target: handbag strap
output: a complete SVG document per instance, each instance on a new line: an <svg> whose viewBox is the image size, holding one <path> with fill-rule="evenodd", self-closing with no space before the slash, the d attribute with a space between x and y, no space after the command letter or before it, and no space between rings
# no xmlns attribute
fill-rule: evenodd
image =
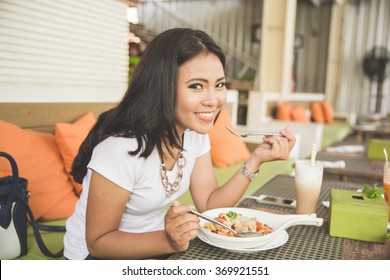
<svg viewBox="0 0 390 280"><path fill-rule="evenodd" d="M24 198L20 196L21 197L19 197L25 207L30 218L30 223L33 229L34 235L39 248L44 255L48 257L55 258L62 257L63 255L63 249L56 253L52 253L47 247L44 242L39 231L40 229L48 231L63 232L67 231L66 230L65 226L57 226L41 225L37 223L30 207Z"/></svg>
<svg viewBox="0 0 390 280"><path fill-rule="evenodd" d="M12 170L12 189L10 193L7 198L7 201L3 204L1 205L0 212L0 226L6 229L7 229L9 225L11 222L11 213L12 205L16 193L17 183L19 177L18 172L18 168L16 163L13 157L9 154L5 152L0 152L0 157L4 157L10 162Z"/></svg>

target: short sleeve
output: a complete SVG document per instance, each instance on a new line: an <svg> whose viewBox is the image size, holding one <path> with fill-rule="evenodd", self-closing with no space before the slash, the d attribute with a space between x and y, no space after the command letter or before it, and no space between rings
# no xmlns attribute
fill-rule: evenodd
<svg viewBox="0 0 390 280"><path fill-rule="evenodd" d="M136 141L132 139L117 137L110 137L100 143L95 147L90 161L88 167L106 178L115 184L128 191L132 192L136 183L138 173L143 159L141 159L137 156L131 156L128 152L135 149Z"/></svg>
<svg viewBox="0 0 390 280"><path fill-rule="evenodd" d="M198 151L198 153L197 157L199 157L205 154L210 151L211 146L210 143L209 135L207 134L203 135L199 135L200 137L199 143L200 143Z"/></svg>

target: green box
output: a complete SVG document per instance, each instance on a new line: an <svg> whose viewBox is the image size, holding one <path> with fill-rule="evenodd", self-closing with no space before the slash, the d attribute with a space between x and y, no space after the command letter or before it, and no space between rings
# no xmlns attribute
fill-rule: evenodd
<svg viewBox="0 0 390 280"><path fill-rule="evenodd" d="M388 217L388 205L382 197L368 198L366 194L356 191L336 189L331 189L330 207L329 212L330 235L333 236L372 242L379 242L384 243L386 240Z"/></svg>
<svg viewBox="0 0 390 280"><path fill-rule="evenodd" d="M370 159L374 159L385 160L385 157L383 149L385 148L390 154L390 140L382 139L373 139L368 142L367 151L367 157Z"/></svg>

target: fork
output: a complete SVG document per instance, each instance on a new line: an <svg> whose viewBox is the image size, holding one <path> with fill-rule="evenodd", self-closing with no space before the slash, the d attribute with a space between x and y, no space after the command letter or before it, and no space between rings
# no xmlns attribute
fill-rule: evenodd
<svg viewBox="0 0 390 280"><path fill-rule="evenodd" d="M251 136L261 135L268 136L283 136L279 133L267 132L254 132L243 134L238 134L229 128L230 127L225 126L226 129L233 134L239 137L245 138Z"/></svg>

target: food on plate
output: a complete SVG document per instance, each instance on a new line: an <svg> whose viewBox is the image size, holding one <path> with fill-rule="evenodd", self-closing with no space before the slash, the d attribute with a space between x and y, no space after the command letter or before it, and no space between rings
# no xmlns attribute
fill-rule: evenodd
<svg viewBox="0 0 390 280"><path fill-rule="evenodd" d="M256 218L252 217L248 217L244 215L237 213L233 211L230 211L226 213L221 213L213 219L224 224L230 227L237 232L257 232L266 235L272 232L274 228L272 228L266 224L259 222ZM203 225L205 229L214 233L226 236L235 236L229 230L222 227L221 226L211 222L207 222Z"/></svg>

